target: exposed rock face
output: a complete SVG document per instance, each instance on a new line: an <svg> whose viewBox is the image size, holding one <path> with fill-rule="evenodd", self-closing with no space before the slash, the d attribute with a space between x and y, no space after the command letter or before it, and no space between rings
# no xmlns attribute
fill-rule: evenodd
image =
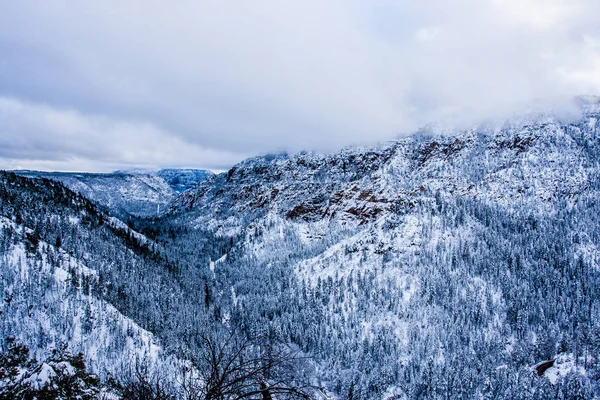
<svg viewBox="0 0 600 400"><path fill-rule="evenodd" d="M556 360L553 359L549 360L543 361L535 365L534 368L539 376L543 376L546 370L550 368L554 365L555 361Z"/></svg>

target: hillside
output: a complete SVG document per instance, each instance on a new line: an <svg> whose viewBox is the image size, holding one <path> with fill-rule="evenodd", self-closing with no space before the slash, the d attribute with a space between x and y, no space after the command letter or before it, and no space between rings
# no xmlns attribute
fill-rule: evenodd
<svg viewBox="0 0 600 400"><path fill-rule="evenodd" d="M159 298L162 292L176 293L178 286L175 278L167 278L175 267L162 257L158 246L95 206L92 202L57 182L46 179L32 179L0 171L0 263L2 274L0 289L4 300L0 303L2 349L6 351L10 340L28 347L31 355L40 360L47 359L58 351L66 351L71 354L83 353L88 368L104 382L110 377L126 384L138 366L172 372L165 384L174 385L175 372L182 363L164 350L160 340L150 330L161 332L156 327L167 307ZM154 299L139 296L140 291L155 287Z"/></svg>
<svg viewBox="0 0 600 400"><path fill-rule="evenodd" d="M295 396L306 393L298 379L305 373L279 380L279 374L287 374L289 364L302 361L289 346L258 334L249 339L245 327L233 323L213 300L217 293L210 270L201 267L229 246L228 241L212 237L210 233L161 224L146 230L152 234L151 238L133 230L126 224L81 195L50 179L22 177L11 172L0 171L0 289L5 299L0 305L2 320L0 327L0 397L14 398L35 390L51 391L56 371L66 371L66 380L71 367L61 367L72 361L81 366L76 355L81 352L87 368L99 378L98 388L84 388L86 393L110 393L109 398L180 398L191 392L240 391L256 392L260 386L265 369L279 383L268 389L275 393L291 393ZM253 373L215 378L209 369L226 364L235 371L245 367L251 362ZM164 238L186 237L200 255L193 259L186 256L187 248L169 248ZM19 346L25 346L39 365L32 369L24 359ZM221 346L217 363L209 355L216 345Z"/></svg>
<svg viewBox="0 0 600 400"><path fill-rule="evenodd" d="M600 135L596 100L584 104L581 118L569 122L548 114L495 127L448 134L422 133L372 148L349 148L331 155L306 153L260 157L242 162L224 174L210 178L180 196L172 206L170 219L186 226L207 228L237 244L229 254L209 266L221 285L228 311L256 327L279 332L317 359L324 384L335 394L360 398L435 398L450 394L450 398L551 398L572 384L589 396L599 389L594 377L598 371L600 239L598 232ZM551 381L530 371L537 362L557 358L572 361L573 368L554 367L548 371ZM171 246L185 246L185 239L175 238Z"/></svg>

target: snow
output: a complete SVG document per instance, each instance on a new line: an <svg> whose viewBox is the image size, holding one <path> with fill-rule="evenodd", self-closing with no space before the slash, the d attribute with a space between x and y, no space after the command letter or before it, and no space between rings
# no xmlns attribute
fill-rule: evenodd
<svg viewBox="0 0 600 400"><path fill-rule="evenodd" d="M239 300L235 291L235 289L232 285L231 290L231 292L232 302L235 308L236 306L237 308L238 302Z"/></svg>
<svg viewBox="0 0 600 400"><path fill-rule="evenodd" d="M402 400L407 398L407 396L403 390L399 387L395 386L391 386L386 389L386 390L382 395L382 400Z"/></svg>
<svg viewBox="0 0 600 400"><path fill-rule="evenodd" d="M583 243L579 246L578 252L583 261L588 264L593 266L600 271L600 249L588 239L584 238L582 240Z"/></svg>
<svg viewBox="0 0 600 400"><path fill-rule="evenodd" d="M67 376L71 376L75 375L76 371L74 367L69 363L64 361L57 363L54 364L54 369L61 372L63 375Z"/></svg>
<svg viewBox="0 0 600 400"><path fill-rule="evenodd" d="M53 368L47 363L43 363L39 368L39 370L24 380L24 383L30 385L33 389L38 390L45 387L49 384L51 380L57 376L57 374Z"/></svg>
<svg viewBox="0 0 600 400"><path fill-rule="evenodd" d="M62 282L66 282L68 278L70 275L68 272L61 268L56 268L54 272L55 279L58 281Z"/></svg>
<svg viewBox="0 0 600 400"><path fill-rule="evenodd" d="M575 356L571 353L564 353L560 354L556 357L554 365L545 371L544 376L548 378L552 384L556 384L559 379L566 376L570 373L574 373L582 375L586 375L586 371L583 365L583 360L579 360L579 365L576 365L575 360Z"/></svg>

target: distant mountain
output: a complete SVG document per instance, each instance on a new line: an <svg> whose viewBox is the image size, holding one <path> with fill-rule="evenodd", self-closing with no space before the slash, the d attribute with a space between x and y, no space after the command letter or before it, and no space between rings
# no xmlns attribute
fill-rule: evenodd
<svg viewBox="0 0 600 400"><path fill-rule="evenodd" d="M29 177L40 177L60 181L71 189L106 207L117 216L125 216L129 214L136 216L158 216L178 194L192 187L212 174L210 171L187 169L164 169L159 171L144 171L140 170L124 171L103 174L99 173L76 173L25 171L13 171L18 174Z"/></svg>
<svg viewBox="0 0 600 400"><path fill-rule="evenodd" d="M205 170L185 169L162 169L157 172L157 175L162 178L175 190L180 193L192 188L199 182L203 181L209 176L213 175L213 173Z"/></svg>

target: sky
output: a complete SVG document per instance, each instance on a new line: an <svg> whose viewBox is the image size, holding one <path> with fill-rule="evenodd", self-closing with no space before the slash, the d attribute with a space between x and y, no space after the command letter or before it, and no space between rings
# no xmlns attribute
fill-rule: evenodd
<svg viewBox="0 0 600 400"><path fill-rule="evenodd" d="M460 128L491 119L502 119L525 110L564 108L574 94L600 94L600 2L596 0L289 0L180 0L169 2L146 0L61 1L57 0L0 0L0 169L27 169L104 172L130 168L188 167L222 170L248 157L269 152L310 150L330 152L350 144L371 144L408 134L430 123Z"/></svg>

